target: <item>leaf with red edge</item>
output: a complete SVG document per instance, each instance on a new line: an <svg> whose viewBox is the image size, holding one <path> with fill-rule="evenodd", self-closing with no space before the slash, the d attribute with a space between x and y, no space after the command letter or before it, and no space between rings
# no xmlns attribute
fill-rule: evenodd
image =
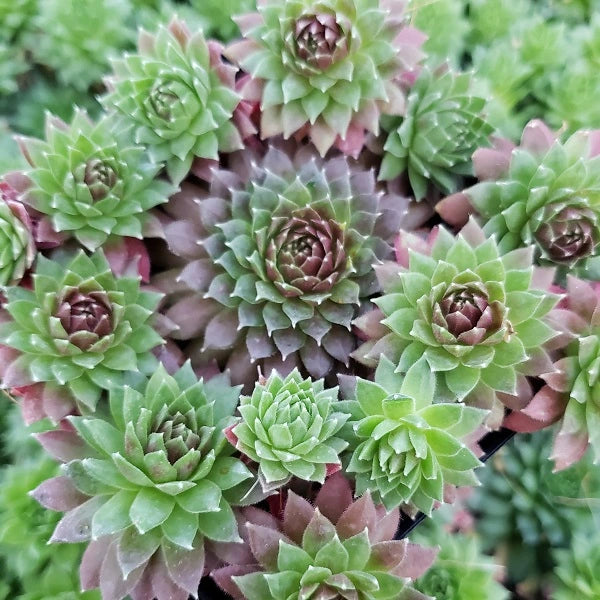
<svg viewBox="0 0 600 600"><path fill-rule="evenodd" d="M42 506L51 510L62 512L66 512L84 503L87 497L78 491L68 477L60 476L46 480L30 493Z"/></svg>

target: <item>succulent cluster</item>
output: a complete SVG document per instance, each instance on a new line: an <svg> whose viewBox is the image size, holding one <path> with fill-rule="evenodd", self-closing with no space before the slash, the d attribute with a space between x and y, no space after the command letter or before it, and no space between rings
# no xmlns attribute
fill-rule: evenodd
<svg viewBox="0 0 600 600"><path fill-rule="evenodd" d="M534 116L543 118L556 128L564 126L571 132L581 128L600 126L600 112L593 99L600 89L600 80L595 67L598 47L597 0L468 0L446 1L410 0L409 4L414 23L430 37L423 48L430 54L430 64L435 67L446 62L471 68L476 74L481 89L489 98L489 121L504 134L516 137L526 122Z"/></svg>
<svg viewBox="0 0 600 600"><path fill-rule="evenodd" d="M378 134L380 114L402 114L405 108L405 97L399 80L414 71L420 59L419 47L424 38L404 24L404 2L396 0L352 0L345 2L338 0L303 0L284 2L269 0L258 4L258 12L237 19L244 39L227 48L227 56L251 76L242 90L244 98L261 104L261 137L308 135L323 156L334 144L358 154L363 144L366 131Z"/></svg>
<svg viewBox="0 0 600 600"><path fill-rule="evenodd" d="M235 41L234 2L226 1L0 0L0 111L28 137L17 136L22 158L0 122L0 388L17 405L26 424L36 422L36 440L61 466L40 457L1 413L0 456L15 463L15 450L37 462L8 468L0 484L0 599L183 600L203 595L208 576L235 600L402 600L504 598L493 569L470 538L431 538L445 547L430 572L436 552L402 540L410 518L462 499L484 471L486 489L474 504L489 542L510 556L509 579L516 585L534 557L541 576L551 564L547 541L564 546L571 538L571 519L590 513L579 488L598 496L586 448L600 458L599 360L600 135L592 129L598 88L589 74L599 65L598 22L576 28L589 13L590 0L536 0L543 14L531 14L532 0L258 0L238 22L242 38ZM527 433L560 422L551 458L564 473L551 476L546 437L524 437L497 463L501 472L480 469L486 432L504 427ZM545 115L555 127L576 104L590 104L565 120L564 138L536 119L525 128L519 146L494 134L519 132L547 96ZM579 51L569 76L583 79L558 95L564 64ZM559 574L567 590L583 560ZM44 133L32 102L48 105ZM570 49L574 36L560 19L582 33L578 47ZM26 552L12 551L30 538Z"/></svg>

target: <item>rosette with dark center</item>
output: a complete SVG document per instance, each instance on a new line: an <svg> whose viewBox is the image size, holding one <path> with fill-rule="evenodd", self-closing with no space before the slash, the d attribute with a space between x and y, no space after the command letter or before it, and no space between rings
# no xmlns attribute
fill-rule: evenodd
<svg viewBox="0 0 600 600"><path fill-rule="evenodd" d="M295 46L297 56L311 66L319 70L325 70L333 63L347 55L348 49L348 42L345 34L334 14L323 13L303 16L296 21L294 30L295 34Z"/></svg>
<svg viewBox="0 0 600 600"><path fill-rule="evenodd" d="M424 37L418 32L406 29L406 0L324 0L296 1L264 0L259 3L258 13L251 13L236 19L242 33L242 39L227 46L225 56L250 76L241 84L241 93L247 99L261 104L260 136L264 139L282 135L285 139L295 134L309 137L323 157L332 146L357 158L367 131L379 136L380 115L405 115L406 99L402 83L404 79L414 80L412 74L423 57L420 47Z"/></svg>
<svg viewBox="0 0 600 600"><path fill-rule="evenodd" d="M73 457L65 467L63 477L49 481L36 489L35 497L46 506L56 498L69 509L63 521L68 530L55 529L52 541L63 542L82 532L91 541L86 553L98 558L104 575L98 594L118 600L125 598L183 600L196 595L203 574L209 540L238 546L241 540L236 515L233 509L254 485L254 475L233 453L222 433L236 422L233 416L239 397L239 388L230 387L227 375L216 375L206 386L188 362L171 376L160 363L150 378L128 378L129 385L115 385L108 393L106 411L97 415L74 416L69 421L72 427L63 430L61 447ZM85 495L74 491L74 479L68 471L88 483ZM95 541L110 535L110 549L101 549ZM94 589L99 583L82 578L82 585ZM39 440L48 448L50 436L44 434ZM86 512L86 524L76 520L81 511ZM117 532L111 523L119 522ZM84 438L79 432L91 432ZM105 414L112 415L108 424Z"/></svg>
<svg viewBox="0 0 600 600"><path fill-rule="evenodd" d="M289 220L278 219L284 223L275 222L273 227L274 233L266 249L266 262L267 274L281 293L288 297L296 297L308 293L320 293L329 291L335 284L346 267L346 255L344 247L344 233L340 224L333 220L322 217L314 209L308 209L298 213Z"/></svg>
<svg viewBox="0 0 600 600"><path fill-rule="evenodd" d="M179 102L179 98L175 91L172 90L170 84L166 82L160 82L152 91L148 100L148 108L150 113L153 114L166 121L171 120L173 105Z"/></svg>
<svg viewBox="0 0 600 600"><path fill-rule="evenodd" d="M293 366L303 369L317 380L333 372L337 362L348 365L349 355L357 345L352 326L362 300L378 292L373 264L390 256L390 243L404 222L410 229L413 225L407 200L392 193L382 195L373 171L365 171L340 156L323 161L309 148L298 148L292 143L271 146L264 155L252 154L241 160L233 156L228 171L216 171L208 190L189 184L173 197L166 212L174 219L165 229L169 249L184 260L184 267L157 279L159 287L169 295L163 305L169 320L177 325L176 339L191 340L186 351L196 366L215 359L232 371L233 381L254 384L258 365L266 376L274 370L287 373Z"/></svg>
<svg viewBox="0 0 600 600"><path fill-rule="evenodd" d="M69 341L81 349L86 350L100 338L110 334L113 328L111 320L112 310L110 301L106 293L100 292L83 293L78 290L74 290L61 301L55 316L59 318L61 325L69 336Z"/></svg>
<svg viewBox="0 0 600 600"><path fill-rule="evenodd" d="M104 199L116 185L118 178L116 171L109 163L97 158L88 160L84 166L83 181L87 186L93 199L98 200Z"/></svg>
<svg viewBox="0 0 600 600"><path fill-rule="evenodd" d="M153 328L154 313L160 299L157 293L140 289L140 277L133 277L115 275L102 250L90 255L81 250L74 255L66 252L56 255L57 260L50 260L38 253L30 289L23 287L7 287L5 308L9 316L0 328L0 343L15 350L14 356L0 363L2 383L6 388L41 384L35 388L41 393L56 395L56 400L32 411L34 420L49 417L57 423L76 408L79 413L95 412L105 390L123 386L124 373L146 375L153 372L158 362L151 351L164 341ZM113 265L122 265L128 254L112 248ZM10 369L15 360L20 365L19 378L11 380ZM37 391L30 401L38 402Z"/></svg>
<svg viewBox="0 0 600 600"><path fill-rule="evenodd" d="M536 233L536 239L550 260L557 263L571 265L584 258L593 255L599 241L598 232L597 215L590 209L579 207L566 207L561 210L549 220L541 224Z"/></svg>
<svg viewBox="0 0 600 600"><path fill-rule="evenodd" d="M538 255L543 263L553 263L559 267L557 282L563 285L569 267L575 267L588 275L597 271L600 260L598 245L600 241L600 204L599 131L580 130L563 140L542 121L533 120L525 127L518 148L508 140L496 139L492 149L479 149L473 158L476 174L481 182L457 195L452 196L440 203L439 211L443 218L461 213L458 203L474 208L479 214L487 237L495 236L504 253L525 246L536 244L539 250ZM461 218L467 220L467 215L462 213Z"/></svg>
<svg viewBox="0 0 600 600"><path fill-rule="evenodd" d="M496 332L501 327L503 320L502 310L498 302L489 302L487 293L474 287L466 287L453 285L439 303L434 306L433 315L433 332L436 339L443 344L454 343L458 342L467 345L475 345L481 342L492 333Z"/></svg>

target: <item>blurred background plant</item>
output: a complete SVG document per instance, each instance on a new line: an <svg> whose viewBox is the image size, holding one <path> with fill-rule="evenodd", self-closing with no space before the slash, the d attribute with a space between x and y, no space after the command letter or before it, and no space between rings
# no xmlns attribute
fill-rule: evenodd
<svg viewBox="0 0 600 600"><path fill-rule="evenodd" d="M600 514L600 465L594 465L590 453L577 465L558 473L552 473L552 463L547 459L552 447L552 429L533 434L518 435L490 460L486 468L480 471L481 486L475 490L467 505L475 520L475 528L485 552L493 555L506 569L504 583L520 598L534 599L551 598L554 586L553 573L558 561L565 563L564 570L573 572L587 561L598 561L598 557L592 553L593 544L588 550L580 550L572 565L564 557L564 550L569 554L578 544L574 542L574 531L596 532L596 546L599 541L596 522Z"/></svg>
<svg viewBox="0 0 600 600"><path fill-rule="evenodd" d="M58 465L42 453L41 448L31 434L50 428L49 422L38 422L33 428L24 426L18 409L4 394L0 400L0 420L3 432L1 440L0 455L5 465L0 472L0 600L16 599L23 600L99 600L99 593L81 593L78 572L83 546L67 544L49 546L47 542L62 514L44 509L29 493L45 480L57 474Z"/></svg>
<svg viewBox="0 0 600 600"><path fill-rule="evenodd" d="M552 431L546 430L535 434L518 435L501 449L479 472L482 485L478 488L461 490L459 499L453 505L445 505L415 529L410 538L413 542L441 548L436 563L416 584L417 589L440 600L576 600L598 600L600 593L600 465L594 465L589 455L576 466L556 474L547 458L552 446Z"/></svg>
<svg viewBox="0 0 600 600"><path fill-rule="evenodd" d="M477 598L489 600L505 600L510 597L508 590L500 584L504 573L502 565L493 557L484 554L481 548L481 543L472 526L473 522L460 504L446 505L437 512L434 519L429 519L419 526L410 540L426 546L439 546L440 549L435 563L416 583L415 587L425 594L440 600L469 600Z"/></svg>
<svg viewBox="0 0 600 600"><path fill-rule="evenodd" d="M600 90L600 6L599 0L410 0L413 22L430 37L424 46L435 65L448 61L453 65L474 70L483 90L494 96L491 118L504 135L515 137L533 116L547 120L552 127L573 131L581 127L600 128L600 104L597 100Z"/></svg>

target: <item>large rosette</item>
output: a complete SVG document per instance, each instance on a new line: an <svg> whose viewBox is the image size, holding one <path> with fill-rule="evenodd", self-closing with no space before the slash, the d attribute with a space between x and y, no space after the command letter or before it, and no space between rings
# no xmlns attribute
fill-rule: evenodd
<svg viewBox="0 0 600 600"><path fill-rule="evenodd" d="M253 383L258 365L263 367L266 376L273 367L285 375L298 366L315 378L326 376L336 364L347 364L355 343L350 321L358 314L359 303L378 290L372 265L389 253L388 241L401 223L411 228L427 211L409 212L407 199L392 195L383 195L376 187L374 173L352 168L343 157L324 162L306 149L292 154L272 146L264 157L234 156L230 162L231 171L216 171L209 193L189 184L166 207L175 220L166 227L166 238L171 250L183 260L183 267L158 276L154 282L168 293L166 315L177 325L173 337L192 342L186 349L197 367L216 359L231 369L236 381Z"/></svg>

